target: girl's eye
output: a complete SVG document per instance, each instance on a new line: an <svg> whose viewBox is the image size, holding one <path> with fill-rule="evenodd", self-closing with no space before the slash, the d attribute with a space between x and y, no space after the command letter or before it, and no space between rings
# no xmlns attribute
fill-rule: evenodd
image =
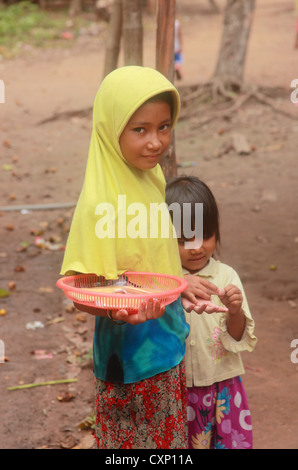
<svg viewBox="0 0 298 470"><path fill-rule="evenodd" d="M170 124L165 124L163 125L162 125L160 129L161 131L165 131L170 130Z"/></svg>
<svg viewBox="0 0 298 470"><path fill-rule="evenodd" d="M137 133L140 133L144 132L145 129L142 127L137 127L132 130Z"/></svg>

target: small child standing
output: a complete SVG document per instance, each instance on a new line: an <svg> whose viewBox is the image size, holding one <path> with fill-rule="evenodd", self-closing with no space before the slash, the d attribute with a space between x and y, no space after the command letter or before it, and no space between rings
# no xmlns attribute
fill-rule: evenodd
<svg viewBox="0 0 298 470"><path fill-rule="evenodd" d="M183 214L184 203L191 204L191 220L195 221L195 203L203 203L203 239L200 248L184 248L186 240L182 232L178 241L181 261L190 289L202 298L209 299L212 293L208 288L208 283L212 282L222 291L212 299L213 303L227 307L228 313L218 312L210 314L204 312L200 315L193 312L186 312L186 319L190 326L190 333L186 343L186 365L188 430L189 448L197 449L210 448L245 449L252 448L252 430L251 419L244 388L240 377L244 370L240 353L245 350L253 351L257 340L254 334L254 324L241 281L233 268L214 259L213 255L220 242L219 217L218 208L214 197L207 185L195 177L183 176L168 182L166 189L166 201L171 213L170 204L179 203Z"/></svg>
<svg viewBox="0 0 298 470"><path fill-rule="evenodd" d="M182 38L182 31L180 22L177 18L175 21L174 28L174 63L175 75L178 80L182 80L182 70L183 58L182 47L183 43Z"/></svg>

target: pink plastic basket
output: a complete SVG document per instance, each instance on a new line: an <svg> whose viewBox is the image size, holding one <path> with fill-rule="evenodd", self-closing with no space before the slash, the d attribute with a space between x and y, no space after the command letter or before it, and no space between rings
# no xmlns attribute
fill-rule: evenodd
<svg viewBox="0 0 298 470"><path fill-rule="evenodd" d="M179 296L187 287L187 282L182 278L175 276L154 273L140 272L125 272L116 280L106 280L102 277L94 274L82 274L63 277L57 281L57 286L64 290L66 297L77 303L102 309L118 310L123 308L132 313L138 310L140 305L143 300L147 301L154 298L160 300L161 306L165 306L176 300ZM100 289L110 290L112 292L102 292Z"/></svg>

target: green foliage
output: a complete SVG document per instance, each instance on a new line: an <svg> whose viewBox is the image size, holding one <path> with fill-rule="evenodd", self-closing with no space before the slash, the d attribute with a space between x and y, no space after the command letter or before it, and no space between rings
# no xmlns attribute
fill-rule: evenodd
<svg viewBox="0 0 298 470"><path fill-rule="evenodd" d="M20 2L7 6L0 4L0 46L8 47L13 49L22 44L28 44L34 46L42 46L46 45L50 42L61 40L61 34L66 29L71 29L75 37L74 25L70 28L66 27L68 18L67 12L54 13L41 10L37 5L24 0Z"/></svg>

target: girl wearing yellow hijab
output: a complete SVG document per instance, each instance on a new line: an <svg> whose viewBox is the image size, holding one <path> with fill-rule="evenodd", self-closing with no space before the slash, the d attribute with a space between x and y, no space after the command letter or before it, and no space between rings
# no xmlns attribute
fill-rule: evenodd
<svg viewBox="0 0 298 470"><path fill-rule="evenodd" d="M171 131L178 118L180 106L179 94L174 86L161 74L152 68L132 66L116 69L104 79L96 95L93 111L93 126L84 183L74 215L66 247L61 274L94 273L108 279L116 279L125 271L140 271L178 275L182 275L177 241L170 229L167 237L161 236L161 219L150 220L150 204L160 204L165 202L165 180L158 161L169 144ZM137 314L129 315L125 312L97 311L95 318L95 328L93 349L96 390L96 424L95 437L98 448L161 448L168 449L187 448L186 394L183 361L185 350L185 340L189 332L180 299L163 310L157 305L142 305ZM139 207L144 209L135 223L135 214Z"/></svg>

